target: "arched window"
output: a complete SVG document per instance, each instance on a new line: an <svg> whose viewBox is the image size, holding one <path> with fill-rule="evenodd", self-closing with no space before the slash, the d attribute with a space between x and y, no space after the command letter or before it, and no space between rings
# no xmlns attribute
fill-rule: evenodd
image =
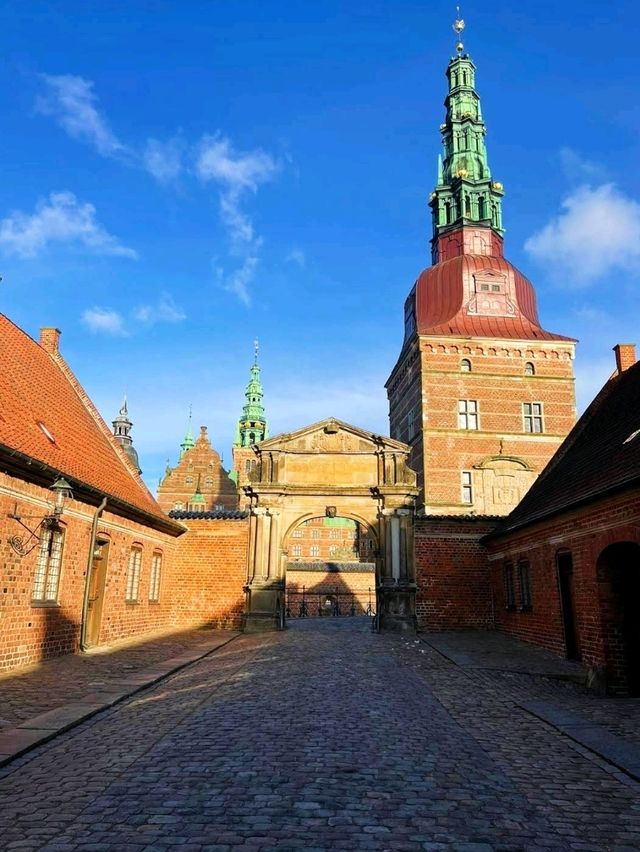
<svg viewBox="0 0 640 852"><path fill-rule="evenodd" d="M461 360L460 364L460 368L461 372L471 372L472 370L472 366L470 360L465 358Z"/></svg>
<svg viewBox="0 0 640 852"><path fill-rule="evenodd" d="M485 217L485 202L484 198L480 197L478 200L478 215L480 220L484 219Z"/></svg>
<svg viewBox="0 0 640 852"><path fill-rule="evenodd" d="M524 370L524 374L528 376L532 376L535 375L535 367L533 363L529 362L526 362Z"/></svg>
<svg viewBox="0 0 640 852"><path fill-rule="evenodd" d="M470 218L472 214L471 211L471 204L470 197L466 195L465 200L465 216L469 218Z"/></svg>

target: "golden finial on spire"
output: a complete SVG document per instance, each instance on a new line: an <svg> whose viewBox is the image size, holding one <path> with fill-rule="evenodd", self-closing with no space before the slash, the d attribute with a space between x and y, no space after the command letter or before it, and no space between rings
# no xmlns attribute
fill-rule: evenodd
<svg viewBox="0 0 640 852"><path fill-rule="evenodd" d="M456 5L456 18L452 26L455 33L459 36L465 28L465 21L460 16L460 7ZM459 56L461 55L464 49L464 46L460 38L456 45L456 50Z"/></svg>

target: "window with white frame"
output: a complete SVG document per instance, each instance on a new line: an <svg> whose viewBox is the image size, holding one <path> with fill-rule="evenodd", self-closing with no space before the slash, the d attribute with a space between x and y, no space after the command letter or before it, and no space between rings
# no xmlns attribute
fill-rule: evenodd
<svg viewBox="0 0 640 852"><path fill-rule="evenodd" d="M319 557L320 555L320 549L319 545L312 545L310 549L310 556L313 557Z"/></svg>
<svg viewBox="0 0 640 852"><path fill-rule="evenodd" d="M335 528L329 530L329 538L332 539L336 539L339 537L337 528L336 530Z"/></svg>
<svg viewBox="0 0 640 852"><path fill-rule="evenodd" d="M475 400L459 400L458 409L458 425L459 429L476 430L479 428L478 421L478 402Z"/></svg>
<svg viewBox="0 0 640 852"><path fill-rule="evenodd" d="M293 545L291 550L292 552L292 556L298 557L301 556L302 551L301 549L301 545L297 544L296 544L294 545Z"/></svg>
<svg viewBox="0 0 640 852"><path fill-rule="evenodd" d="M312 529L311 533L311 537L314 539L318 539L321 537L320 530L318 529Z"/></svg>
<svg viewBox="0 0 640 852"><path fill-rule="evenodd" d="M462 502L468 504L473 504L473 496L472 473L471 471L461 471L461 488Z"/></svg>
<svg viewBox="0 0 640 852"><path fill-rule="evenodd" d="M134 546L130 552L127 572L126 583L125 600L129 602L137 602L139 589L142 557L142 549L138 546Z"/></svg>
<svg viewBox="0 0 640 852"><path fill-rule="evenodd" d="M523 403L523 409L524 431L527 433L543 433L543 418L542 403L536 402Z"/></svg>
<svg viewBox="0 0 640 852"><path fill-rule="evenodd" d="M45 528L42 532L36 567L32 599L39 602L56 603L58 599L58 594L61 568L64 531Z"/></svg>
<svg viewBox="0 0 640 852"><path fill-rule="evenodd" d="M292 536L295 538L302 538L303 534L303 533L302 529L298 528L293 531Z"/></svg>
<svg viewBox="0 0 640 852"><path fill-rule="evenodd" d="M149 600L152 602L159 602L162 565L162 554L158 552L154 552L152 557L150 577L149 596Z"/></svg>
<svg viewBox="0 0 640 852"><path fill-rule="evenodd" d="M338 552L338 547L335 545L333 545L329 547L329 555L332 556L336 556Z"/></svg>

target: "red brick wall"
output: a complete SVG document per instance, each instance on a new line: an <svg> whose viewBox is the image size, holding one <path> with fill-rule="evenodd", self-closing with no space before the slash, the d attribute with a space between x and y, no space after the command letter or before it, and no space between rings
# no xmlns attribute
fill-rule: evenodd
<svg viewBox="0 0 640 852"><path fill-rule="evenodd" d="M92 521L95 508L74 500L68 503L61 520L65 535L57 604L43 604L32 602L35 569L38 556L38 546L25 556L20 556L8 543L12 536L29 534L10 516L16 506L25 523L33 528L50 509L52 495L49 490L0 473L0 671L35 663L44 658L76 650L80 640L80 625ZM99 644L156 630L169 629L174 623L171 600L174 581L171 558L175 544L175 538L105 511L99 523L99 532L111 542ZM126 574L130 549L134 542L142 545L142 562L138 604L125 603ZM148 601L151 555L155 550L163 553L163 571L160 602L152 604Z"/></svg>
<svg viewBox="0 0 640 852"><path fill-rule="evenodd" d="M492 601L486 550L479 540L496 526L496 519L453 517L417 518L414 541L417 582L416 608L419 627L423 629L438 630L469 628L489 628L493 626Z"/></svg>
<svg viewBox="0 0 640 852"><path fill-rule="evenodd" d="M289 563L286 576L287 599L293 618L298 615L301 598L300 592L305 589L305 597L309 610L309 617L318 616L318 603L322 604L323 599L336 593L342 614L348 615L353 601L356 616L366 614L369 601L375 612L376 598L376 586L375 573L371 571L327 572L323 570L315 571L298 571Z"/></svg>
<svg viewBox="0 0 640 852"><path fill-rule="evenodd" d="M565 642L557 575L556 558L559 551L568 551L572 553L575 594L575 608L580 650L583 663L590 668L606 668L610 684L619 683L622 677L619 662L620 633L610 606L610 576L602 566L598 569L598 560L605 548L615 543L630 542L640 543L640 492L636 489L620 493L488 542L490 556L496 627L509 634L543 646L559 654L565 654ZM511 560L515 565L520 558L529 559L532 606L529 612L519 610L520 591L516 582L516 611L506 611L503 572L504 561ZM628 571L640 570L638 565L628 565ZM640 619L640 602L636 611Z"/></svg>
<svg viewBox="0 0 640 852"><path fill-rule="evenodd" d="M174 610L176 623L182 626L206 624L227 628L238 629L245 602L243 588L247 580L248 519L199 519L182 521L189 529L177 542L175 560L177 582L174 591Z"/></svg>

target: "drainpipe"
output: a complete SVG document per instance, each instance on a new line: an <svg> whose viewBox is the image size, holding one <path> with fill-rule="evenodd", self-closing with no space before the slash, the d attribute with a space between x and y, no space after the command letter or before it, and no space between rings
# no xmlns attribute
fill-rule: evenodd
<svg viewBox="0 0 640 852"><path fill-rule="evenodd" d="M93 558L97 536L97 531L99 520L107 504L107 497L104 497L101 502L96 511L93 518L86 574L81 618L80 635L80 648L83 652L87 650L86 635L86 624L89 598L90 584L93 566Z"/></svg>

